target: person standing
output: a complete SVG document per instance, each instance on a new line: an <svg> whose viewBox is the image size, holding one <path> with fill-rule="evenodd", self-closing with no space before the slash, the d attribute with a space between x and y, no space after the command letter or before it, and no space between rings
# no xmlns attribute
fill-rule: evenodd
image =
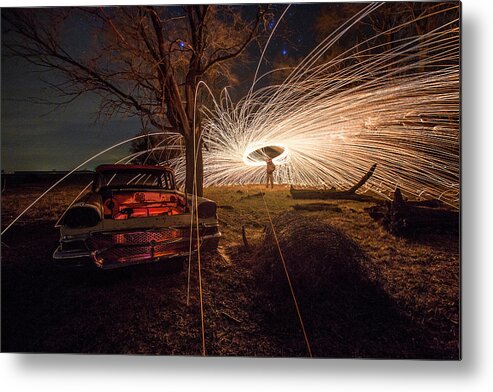
<svg viewBox="0 0 493 392"><path fill-rule="evenodd" d="M275 170L275 166L271 158L268 158L267 161L266 169L267 181L266 187L267 189L269 185L269 181L271 184L271 188L273 188L274 184L274 178L273 174Z"/></svg>

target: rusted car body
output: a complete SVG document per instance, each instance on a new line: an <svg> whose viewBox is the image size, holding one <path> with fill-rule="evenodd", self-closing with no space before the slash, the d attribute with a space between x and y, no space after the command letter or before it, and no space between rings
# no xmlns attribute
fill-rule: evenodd
<svg viewBox="0 0 493 392"><path fill-rule="evenodd" d="M198 214L192 218L192 196L177 190L173 171L167 167L136 165L103 165L97 167L91 191L79 199L67 210L60 223L60 244L52 257L59 266L81 266L94 265L102 269L110 269L182 258L196 251L198 246L203 250L216 249L220 235L215 202L198 196ZM197 225L199 232L199 241L197 241Z"/></svg>

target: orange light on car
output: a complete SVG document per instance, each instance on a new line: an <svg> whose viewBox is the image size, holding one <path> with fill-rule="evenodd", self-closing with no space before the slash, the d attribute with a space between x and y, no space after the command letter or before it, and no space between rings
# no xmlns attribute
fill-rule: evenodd
<svg viewBox="0 0 493 392"><path fill-rule="evenodd" d="M146 200L146 195L144 193L140 192L139 192L134 195L134 197L136 202L139 203L144 203Z"/></svg>
<svg viewBox="0 0 493 392"><path fill-rule="evenodd" d="M115 234L114 237L114 243L119 244L124 244L125 242L125 235L123 234Z"/></svg>

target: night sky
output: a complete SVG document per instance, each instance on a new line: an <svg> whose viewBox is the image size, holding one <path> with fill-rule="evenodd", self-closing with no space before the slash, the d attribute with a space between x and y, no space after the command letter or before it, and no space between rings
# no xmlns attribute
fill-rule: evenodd
<svg viewBox="0 0 493 392"><path fill-rule="evenodd" d="M98 100L96 96L84 95L67 107L53 111L54 107L26 102L30 97L44 97L49 93L40 79L52 80L57 76L49 73L40 73L36 67L21 59L4 57L2 48L1 93L2 97L1 130L1 169L6 171L29 170L67 170L73 168L92 155L113 144L135 135L140 131L140 121L135 118L112 118L104 122L95 122ZM273 39L266 54L267 61L261 69L261 73L269 70L270 62L276 58L292 56L300 59L318 44L312 26L321 6L329 8L330 4L298 4L292 6L281 23L290 28L289 40ZM239 98L250 86L256 64L255 51L260 58L259 49L250 49L253 60L242 75L242 82L231 96ZM76 51L87 50L87 42L84 38L87 32L86 26L76 24L68 35L71 47ZM91 169L103 162L113 162L127 154L128 145L111 152L88 164L87 169ZM273 6L276 19L281 15L286 5L278 4ZM281 31L282 25L277 28Z"/></svg>

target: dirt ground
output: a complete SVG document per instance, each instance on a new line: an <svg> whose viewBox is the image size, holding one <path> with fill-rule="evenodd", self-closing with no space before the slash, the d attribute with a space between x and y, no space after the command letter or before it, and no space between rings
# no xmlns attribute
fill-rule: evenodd
<svg viewBox="0 0 493 392"><path fill-rule="evenodd" d="M58 233L54 226L57 217L82 188L80 182L61 186L45 198L2 237L1 314L1 348L3 352L90 353L183 355L201 355L201 330L196 259L191 264L190 302L187 306L188 268L176 274L166 270L166 266L152 265L107 272L99 271L59 270L52 265L51 254L57 245ZM330 207L321 211L297 211L311 220L331 225L345 233L365 254L365 270L370 280L382 288L390 312L372 312L371 303L364 316L350 318L328 298L322 298L315 304L301 303L308 335L314 356L321 357L418 358L459 359L460 240L456 234L428 233L411 239L393 237L363 211L372 203L333 201ZM293 209L293 205L320 202L315 200L300 201L290 198L288 187L279 185L272 191L260 186L215 187L206 189L205 195L218 203L222 237L218 252L202 255L206 355L225 356L307 356L307 350L295 311L279 309L266 288L259 284L259 249L269 222L266 205L273 217ZM9 185L2 194L2 229L49 185L44 183ZM242 239L242 225L251 248L245 252ZM280 274L274 279L285 280L285 276ZM316 315L321 312L329 316L323 318Z"/></svg>

